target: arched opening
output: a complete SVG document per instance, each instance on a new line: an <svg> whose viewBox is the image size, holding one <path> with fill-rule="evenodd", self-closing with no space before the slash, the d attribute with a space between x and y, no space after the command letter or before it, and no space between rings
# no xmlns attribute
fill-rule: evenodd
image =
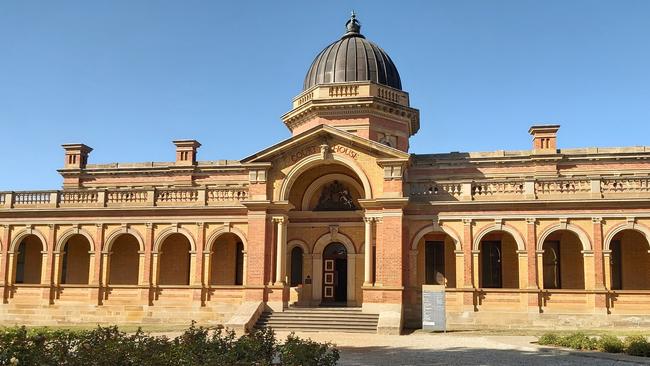
<svg viewBox="0 0 650 366"><path fill-rule="evenodd" d="M420 286L424 284L435 285L444 285L450 288L456 288L456 257L454 252L455 248L454 240L448 234L437 232L433 232L425 235L419 242L417 247L418 259L417 266L418 270L417 281L415 285Z"/></svg>
<svg viewBox="0 0 650 366"><path fill-rule="evenodd" d="M190 255L191 245L188 239L185 235L178 233L173 233L165 238L160 247L159 261L158 282L159 285L189 285L190 269Z"/></svg>
<svg viewBox="0 0 650 366"><path fill-rule="evenodd" d="M23 238L18 247L18 251L16 254L16 267L14 283L21 284L40 284L41 282L43 242L35 235L30 235Z"/></svg>
<svg viewBox="0 0 650 366"><path fill-rule="evenodd" d="M75 234L68 239L62 249L60 284L88 284L89 280L90 256L90 244L87 238L80 234Z"/></svg>
<svg viewBox="0 0 650 366"><path fill-rule="evenodd" d="M344 165L336 164L331 164L312 168L302 173L292 186L289 196L289 202L293 204L297 210L312 211L353 211L361 209L358 200L364 198L365 192L362 184L354 171Z"/></svg>
<svg viewBox="0 0 650 366"><path fill-rule="evenodd" d="M342 243L335 242L328 245L323 252L323 288L322 301L325 303L345 303L347 300L347 251L345 247Z"/></svg>
<svg viewBox="0 0 650 366"><path fill-rule="evenodd" d="M512 235L504 231L497 231L486 234L481 240L479 247L479 286L483 288L519 288L519 267L516 241Z"/></svg>
<svg viewBox="0 0 650 366"><path fill-rule="evenodd" d="M303 250L300 246L296 246L291 250L290 271L290 286L295 287L302 284L303 274Z"/></svg>
<svg viewBox="0 0 650 366"><path fill-rule="evenodd" d="M217 238L212 245L210 276L210 285L243 285L244 256L244 247L241 239L235 233L225 233Z"/></svg>
<svg viewBox="0 0 650 366"><path fill-rule="evenodd" d="M615 235L610 243L611 288L619 290L645 290L650 289L650 253L648 253L650 246L643 234L635 230L628 229L620 232Z"/></svg>
<svg viewBox="0 0 650 366"><path fill-rule="evenodd" d="M583 245L577 234L568 230L558 230L546 237L542 246L543 253L542 256L543 288L547 289L585 289L583 249Z"/></svg>
<svg viewBox="0 0 650 366"><path fill-rule="evenodd" d="M111 285L137 285L139 274L139 243L136 237L130 234L120 234L112 244L111 248L108 283Z"/></svg>

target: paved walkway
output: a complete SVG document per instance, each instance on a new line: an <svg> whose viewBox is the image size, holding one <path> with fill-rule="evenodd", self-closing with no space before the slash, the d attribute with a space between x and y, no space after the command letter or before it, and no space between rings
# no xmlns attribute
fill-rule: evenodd
<svg viewBox="0 0 650 366"><path fill-rule="evenodd" d="M526 336L489 336L458 333L438 334L417 333L401 336L387 336L368 334L322 333L297 333L300 337L309 338L318 341L330 341L337 344L341 352L340 366L350 366L382 365L391 366L424 365L582 365L596 366L605 365L627 365L650 364L650 359L620 355L615 355L592 352L565 351L531 344L537 338ZM286 333L278 333L277 338L281 340L286 337Z"/></svg>

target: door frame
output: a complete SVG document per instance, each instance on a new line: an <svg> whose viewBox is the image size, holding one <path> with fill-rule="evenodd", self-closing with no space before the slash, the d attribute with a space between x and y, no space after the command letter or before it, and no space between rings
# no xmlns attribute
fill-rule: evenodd
<svg viewBox="0 0 650 366"><path fill-rule="evenodd" d="M312 305L319 305L322 301L323 285L323 252L326 246L334 242L342 243L346 248L347 254L347 302L348 306L355 306L359 305L356 300L356 263L359 255L356 251L353 242L344 234L338 232L334 235L328 233L320 237L315 243L312 258L312 273L313 277L312 296Z"/></svg>

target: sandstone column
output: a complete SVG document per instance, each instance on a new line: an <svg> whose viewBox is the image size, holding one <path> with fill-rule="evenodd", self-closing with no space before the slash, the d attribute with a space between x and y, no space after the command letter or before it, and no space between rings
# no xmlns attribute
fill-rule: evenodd
<svg viewBox="0 0 650 366"><path fill-rule="evenodd" d="M274 217L273 221L277 223L276 248L276 261L275 284L277 286L283 286L286 282L286 263L287 231L286 225L287 218L283 216L281 217Z"/></svg>
<svg viewBox="0 0 650 366"><path fill-rule="evenodd" d="M372 258L372 243L373 237L372 233L373 227L373 223L374 219L370 217L364 217L365 228L364 257L364 282L363 286L372 286L372 272L374 264Z"/></svg>
<svg viewBox="0 0 650 366"><path fill-rule="evenodd" d="M537 244L536 229L536 218L526 218L527 225L526 242L527 259L528 287L530 291L528 294L528 312L540 312L540 293L536 290L539 290L538 271L538 265L536 249Z"/></svg>

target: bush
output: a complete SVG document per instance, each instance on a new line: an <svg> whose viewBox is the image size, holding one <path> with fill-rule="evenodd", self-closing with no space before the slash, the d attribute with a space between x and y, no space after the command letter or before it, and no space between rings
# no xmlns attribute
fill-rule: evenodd
<svg viewBox="0 0 650 366"><path fill-rule="evenodd" d="M576 332L560 338L558 345L564 347L580 350L591 350L596 349L596 341L582 333Z"/></svg>
<svg viewBox="0 0 650 366"><path fill-rule="evenodd" d="M625 343L625 351L627 354L635 356L650 357L650 344L644 336L637 335L639 336L630 336L626 338Z"/></svg>
<svg viewBox="0 0 650 366"><path fill-rule="evenodd" d="M541 345L559 345L561 337L558 335L554 333L545 333L538 339L538 343Z"/></svg>
<svg viewBox="0 0 650 366"><path fill-rule="evenodd" d="M277 342L273 331L268 329L255 331L236 339L234 332L226 330L221 327L200 327L193 324L177 338L171 339L164 336L152 336L140 330L130 335L120 331L116 326L108 327L99 326L92 330L77 331L40 329L29 330L24 327L0 328L0 365L12 365L12 359L20 365L67 365L74 366L153 365L157 366L176 365L190 366L195 365L227 365L240 366L249 365L268 366L279 357L287 366L334 366L339 358L338 350L329 343L322 344L290 335L283 346Z"/></svg>
<svg viewBox="0 0 650 366"><path fill-rule="evenodd" d="M598 339L597 344L597 349L602 352L615 353L620 353L624 351L625 347L623 342L618 337L610 335L603 335Z"/></svg>
<svg viewBox="0 0 650 366"><path fill-rule="evenodd" d="M286 342L281 348L281 360L283 366L332 366L336 364L340 357L339 352L331 343L325 343L323 344L312 341L311 339L303 340L291 333L287 338Z"/></svg>

